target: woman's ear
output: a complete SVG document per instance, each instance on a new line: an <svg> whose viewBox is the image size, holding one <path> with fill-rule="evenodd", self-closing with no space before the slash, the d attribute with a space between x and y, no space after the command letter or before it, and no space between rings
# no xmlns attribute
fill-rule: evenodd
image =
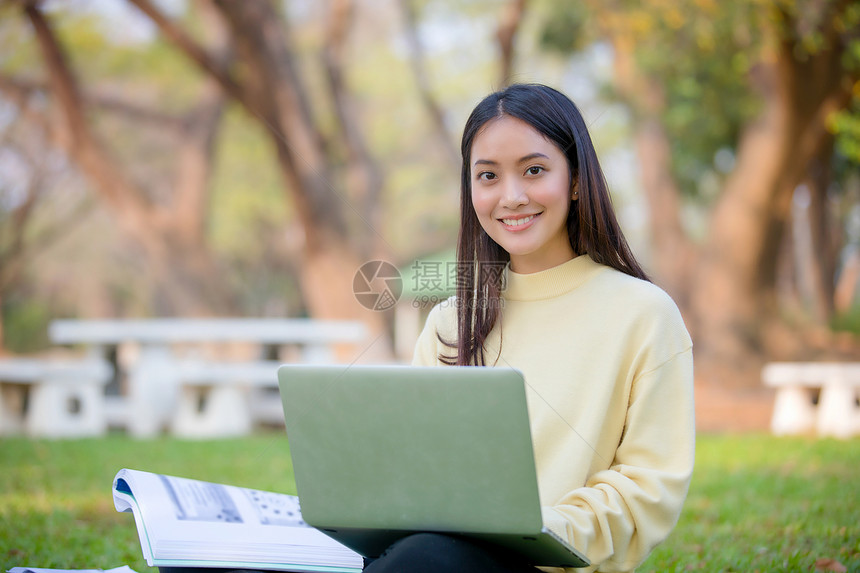
<svg viewBox="0 0 860 573"><path fill-rule="evenodd" d="M573 183L571 195L571 200L574 201L578 200L578 191L576 182Z"/></svg>

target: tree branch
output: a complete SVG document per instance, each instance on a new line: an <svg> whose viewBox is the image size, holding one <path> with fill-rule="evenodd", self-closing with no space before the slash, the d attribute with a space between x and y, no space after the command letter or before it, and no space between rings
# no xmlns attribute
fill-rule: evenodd
<svg viewBox="0 0 860 573"><path fill-rule="evenodd" d="M97 87L93 89L82 90L80 96L85 108L94 108L140 122L141 126L153 126L159 129L183 130L188 128L188 119L176 115L168 114L138 103L121 98ZM50 93L50 87L47 82L34 80L0 73L0 90L14 96L17 101L24 101L32 95L38 93Z"/></svg>
<svg viewBox="0 0 860 573"><path fill-rule="evenodd" d="M61 220L41 229L36 233L29 233L31 220L38 205L44 194L49 167L43 164L34 163L34 159L40 161L44 159L43 153L35 158L31 154L22 152L23 158L32 174L25 192L26 200L10 212L10 223L0 226L0 230L9 238L5 242L8 246L0 251L0 298L20 279L24 269L37 255L67 236L70 228L82 220L84 215L91 206L87 201L78 202L75 208Z"/></svg>
<svg viewBox="0 0 860 573"><path fill-rule="evenodd" d="M217 80L227 94L239 102L253 114L257 113L247 94L222 65L217 57L212 55L181 28L168 18L149 0L128 0L155 23L168 40L174 44L205 72Z"/></svg>
<svg viewBox="0 0 860 573"><path fill-rule="evenodd" d="M352 192L351 196L361 203L361 212L369 218L367 222L372 229L378 228L379 218L379 198L383 184L383 177L378 166L374 160L364 137L355 112L355 103L351 97L344 78L344 55L349 31L353 20L354 4L352 0L330 0L325 45L323 51L323 61L326 72L327 84L333 100L335 114L348 157L347 172L347 183Z"/></svg>
<svg viewBox="0 0 860 573"><path fill-rule="evenodd" d="M33 92L28 90L14 82L9 80L7 76L0 74L0 89L6 96L10 100L16 105L21 113L26 116L28 120L40 127L43 132L48 135L54 137L56 136L45 114L37 112L29 103L29 99Z"/></svg>
<svg viewBox="0 0 860 573"><path fill-rule="evenodd" d="M430 85L425 64L424 50L418 34L417 25L417 19L412 0L401 0L399 4L403 15L404 27L407 42L410 48L410 65L423 106L430 118L438 139L452 164L459 165L460 161L460 153L446 124L444 111L433 94Z"/></svg>
<svg viewBox="0 0 860 573"><path fill-rule="evenodd" d="M500 51L500 84L499 89L510 84L512 80L512 76L514 52L514 42L516 34L522 21L526 3L526 0L512 0L506 5L500 20L496 35Z"/></svg>
<svg viewBox="0 0 860 573"><path fill-rule="evenodd" d="M96 140L90 129L85 117L83 100L59 43L40 9L34 4L28 4L25 8L25 13L32 24L48 70L52 95L58 103L65 121L68 152L76 158L83 169L94 181L98 190L117 211L129 215L124 221L139 233L144 234L149 231L141 226L140 216L150 214L151 208L140 191L128 183L114 168L114 163Z"/></svg>
<svg viewBox="0 0 860 573"><path fill-rule="evenodd" d="M181 142L172 214L172 229L181 239L184 244L200 249L204 249L205 237L205 224L208 212L207 204L209 199L216 137L220 127L227 96L216 79L208 75L204 80L200 96L195 109L190 115ZM200 4L200 16L205 31L216 51L222 54L226 61L231 55L229 34L220 13L209 4Z"/></svg>
<svg viewBox="0 0 860 573"><path fill-rule="evenodd" d="M246 85L253 85L246 90L253 94L262 113L254 115L269 132L276 147L281 168L305 231L305 239L311 251L326 235L344 239L346 229L343 214L343 200L331 186L329 159L326 154L326 146L313 121L306 94L289 49L283 23L267 0L248 0L241 2L217 0L216 4L225 14L231 25L236 43L247 69Z"/></svg>

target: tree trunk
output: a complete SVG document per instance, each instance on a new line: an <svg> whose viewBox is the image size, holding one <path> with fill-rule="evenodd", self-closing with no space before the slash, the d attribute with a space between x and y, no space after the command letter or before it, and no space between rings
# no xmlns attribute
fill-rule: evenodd
<svg viewBox="0 0 860 573"><path fill-rule="evenodd" d="M660 119L665 107L665 97L659 84L639 71L635 63L635 47L629 35L616 35L612 41L615 52L613 69L615 85L633 112L634 141L641 173L641 183L648 210L653 279L671 295L683 311L689 306L689 285L695 250L681 222L681 194L672 172L670 142Z"/></svg>
<svg viewBox="0 0 860 573"><path fill-rule="evenodd" d="M180 211L174 213L168 208L155 207L148 199L145 192L132 183L93 132L86 118L85 106L73 74L61 47L49 24L36 4L26 4L25 12L34 28L49 75L49 84L63 120L60 139L69 156L73 158L115 218L121 230L143 249L150 272L161 286L163 300L167 301L165 312L204 315L216 312L231 314L236 310L235 299L223 283L211 280L216 264L202 237L202 226L191 221L189 228L185 230L182 216L187 214L187 203L198 209L207 186L213 136L221 115L220 95L210 93L210 103L193 124L191 136L187 141L185 157L189 158L188 149L198 146L193 159L183 169L184 178L178 191L198 195L190 200L179 199Z"/></svg>
<svg viewBox="0 0 860 573"><path fill-rule="evenodd" d="M636 145L651 223L654 277L678 301L693 332L699 364L732 364L743 368L744 360L762 351L763 324L777 315L775 291L777 254L789 219L793 189L809 174L811 163L825 151L832 139L825 129L827 115L846 106L852 82L839 62L846 46L835 23L846 3L833 3L815 24L821 26L822 49L801 58L794 30L800 24L774 6L770 20L779 22L769 33L776 53L765 55L752 75L755 89L762 95L762 115L745 127L737 148L736 168L727 181L713 211L705 244L699 249L692 244L680 222L680 194L672 174L668 140L660 119L666 106L660 84L645 76L635 62L635 36L597 3L591 3L598 22L615 47L615 85L633 113ZM825 222L817 215L813 235L822 235ZM826 278L828 271L826 257L815 276ZM823 282L817 284L818 292L825 293Z"/></svg>
<svg viewBox="0 0 860 573"><path fill-rule="evenodd" d="M832 153L832 145L824 145L819 157L814 160L809 175L795 190L793 197L791 223L792 235L791 250L795 263L794 283L797 292L794 298L798 309L806 321L819 326L827 326L834 313L835 272L836 254L832 233L832 218L829 210L828 187L830 183L829 159Z"/></svg>
<svg viewBox="0 0 860 573"><path fill-rule="evenodd" d="M361 224L367 227L358 237L365 240L358 247L359 252L384 256L389 250L379 230L382 228L381 197L384 181L383 175L371 152L363 134L356 103L349 90L344 75L344 59L355 8L352 0L330 0L323 60L329 92L332 100L340 138L346 150L345 182L349 200L354 201L359 212L363 214Z"/></svg>
<svg viewBox="0 0 860 573"><path fill-rule="evenodd" d="M829 195L828 191L832 180L830 161L833 151L833 136L828 136L816 158L812 161L806 184L811 191L810 203L807 212L808 224L810 231L812 257L810 263L812 269L811 278L811 313L814 321L821 326L827 326L833 317L834 308L836 261L838 254L835 238L832 229L834 228Z"/></svg>
<svg viewBox="0 0 860 573"><path fill-rule="evenodd" d="M445 120L445 112L432 92L426 69L423 46L418 35L415 10L412 0L400 0L400 5L403 16L406 39L410 47L410 65L423 106L429 117L438 141L452 167L459 169L461 160L459 150L449 130Z"/></svg>
<svg viewBox="0 0 860 573"><path fill-rule="evenodd" d="M498 90L512 83L513 73L514 46L516 35L521 24L525 10L526 0L512 0L506 5L498 26L496 35L500 54L500 73Z"/></svg>
<svg viewBox="0 0 860 573"><path fill-rule="evenodd" d="M828 47L802 61L795 57L797 47L789 38L779 42L779 51L757 72L763 101L763 113L743 133L738 150L736 168L730 176L712 214L709 235L697 268L692 296L698 355L701 359L738 363L762 350L762 320L776 315L775 286L779 244L789 218L793 192L808 172L810 163L827 143L825 117L847 104L851 86L840 66L842 45L832 41ZM783 15L788 29L795 24Z"/></svg>
<svg viewBox="0 0 860 573"><path fill-rule="evenodd" d="M857 302L857 294L860 289L860 253L856 250L848 255L848 260L843 264L836 287L834 297L834 304L836 312L841 313L848 313Z"/></svg>
<svg viewBox="0 0 860 573"><path fill-rule="evenodd" d="M778 183L788 158L782 154L782 143L787 134L789 119L784 112L784 106L771 102L765 105L765 114L743 134L738 150L736 168L729 178L711 217L707 242L698 264L692 298L695 319L694 328L699 340L707 341L697 346L700 354L704 351L719 356L746 356L759 349L757 325L765 309L762 303L767 297L759 290L771 286L760 282L762 257L776 255L775 243L767 237L771 217L778 217L783 224L786 219L785 208L789 204L784 196L787 188Z"/></svg>
<svg viewBox="0 0 860 573"><path fill-rule="evenodd" d="M228 22L242 63L241 76L232 76L230 70L220 65L184 31L168 19L148 0L130 0L155 22L164 33L188 58L221 84L226 93L238 101L267 132L274 147L284 186L295 208L302 231L300 282L306 306L310 315L318 318L359 319L366 323L375 339L386 338L387 323L382 313L365 311L355 298L352 288L354 275L364 261L355 233L368 233L373 230L365 226L370 216L335 187L333 161L328 155L331 147L315 124L309 97L291 51L288 25L268 0L250 0L242 2L213 0ZM376 193L374 174L368 171L363 184L368 194ZM343 146L356 152L355 158L365 162L370 156L362 156L354 139ZM348 228L346 213L355 213L360 222L352 229ZM387 344L374 344L372 349L390 357L391 351ZM345 123L340 135L351 134L354 126ZM345 4L335 4L334 9L343 8Z"/></svg>

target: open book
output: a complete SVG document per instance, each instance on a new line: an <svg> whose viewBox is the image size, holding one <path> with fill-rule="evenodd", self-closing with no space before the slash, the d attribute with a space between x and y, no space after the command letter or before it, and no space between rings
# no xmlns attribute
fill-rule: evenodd
<svg viewBox="0 0 860 573"><path fill-rule="evenodd" d="M149 566L215 568L260 569L305 572L361 572L363 557L302 521L297 497L122 468L116 475L113 485L113 500L118 512L132 512L138 530L144 558Z"/></svg>

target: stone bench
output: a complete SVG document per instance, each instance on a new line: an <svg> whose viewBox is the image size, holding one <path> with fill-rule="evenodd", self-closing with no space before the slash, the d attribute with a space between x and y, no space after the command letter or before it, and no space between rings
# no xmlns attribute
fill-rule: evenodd
<svg viewBox="0 0 860 573"><path fill-rule="evenodd" d="M156 318L152 319L58 320L51 323L48 333L55 344L85 346L91 355L107 358L122 355L122 349L133 350L133 358L118 361L118 379L123 380L119 396L107 396L109 425L125 428L130 435L143 438L157 436L165 429L175 431L184 436L211 437L247 433L250 419L254 422L254 412L240 412L239 406L251 402L252 408L259 393L250 389L248 385L277 387L276 370L267 360L279 355L281 349L295 351L295 358L285 359L309 363L335 362L344 348L351 357L356 347L368 343L366 326L360 322L307 319L221 318L201 319ZM225 362L219 354L214 361L191 362L197 354L193 349L206 349L208 356L221 345L236 345L254 347L257 351L234 362ZM275 419L270 400L266 400L269 418Z"/></svg>
<svg viewBox="0 0 860 573"><path fill-rule="evenodd" d="M771 423L771 431L777 435L796 435L814 432L821 436L846 438L860 434L860 410L857 401L860 384L860 363L808 362L778 362L768 364L763 368L762 379L765 385L777 389Z"/></svg>
<svg viewBox="0 0 860 573"><path fill-rule="evenodd" d="M277 370L281 361L223 362L184 360L177 363L179 393L176 410L171 420L169 430L174 436L189 438L205 438L239 436L249 434L256 423L283 424L283 412L278 391Z"/></svg>
<svg viewBox="0 0 860 573"><path fill-rule="evenodd" d="M0 359L0 435L24 433L33 437L66 438L103 435L107 430L104 400L104 387L113 375L113 369L107 361L94 359L78 360L62 360L26 358Z"/></svg>

